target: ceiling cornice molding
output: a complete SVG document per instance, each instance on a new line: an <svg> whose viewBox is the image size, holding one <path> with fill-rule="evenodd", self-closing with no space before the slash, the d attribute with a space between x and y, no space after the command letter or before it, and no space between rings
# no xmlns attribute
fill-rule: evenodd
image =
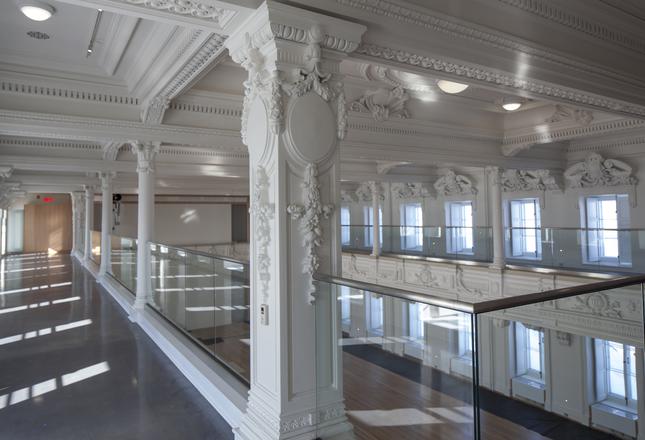
<svg viewBox="0 0 645 440"><path fill-rule="evenodd" d="M234 152L211 149L190 147L191 146L161 146L159 152L160 156L180 157L187 158L193 158L197 159L202 158L218 158L235 159L248 160L249 157L248 152Z"/></svg>
<svg viewBox="0 0 645 440"><path fill-rule="evenodd" d="M599 22L587 20L582 17L578 14L571 13L559 7L552 2L541 0L497 0L506 5L512 6L541 17L569 28L589 35L599 40L618 45L635 52L645 54L645 42L641 39L604 25Z"/></svg>
<svg viewBox="0 0 645 440"><path fill-rule="evenodd" d="M97 142L114 141L128 142L133 139L144 141L155 141L173 143L182 143L191 145L208 147L215 145L224 150L233 151L246 151L246 147L241 142L238 130L212 129L171 125L146 126L140 122L61 115L42 113L15 111L0 108L0 135L41 137L55 139L73 139Z"/></svg>
<svg viewBox="0 0 645 440"><path fill-rule="evenodd" d="M541 144L597 135L619 131L629 130L640 127L645 127L645 120L633 119L623 119L611 121L595 123L587 126L581 126L554 130L541 133L535 133L510 137L505 137L502 143L502 151L505 156L512 156L537 144Z"/></svg>
<svg viewBox="0 0 645 440"><path fill-rule="evenodd" d="M367 132L381 135L385 134L398 136L415 137L441 136L458 139L468 139L499 142L503 139L503 132L497 130L485 129L438 123L426 120L414 119L393 119L381 122L375 121L371 116L361 112L351 111L348 126L351 131ZM356 132L350 133L355 136Z"/></svg>
<svg viewBox="0 0 645 440"><path fill-rule="evenodd" d="M165 111L169 106L171 100L190 88L194 84L206 73L216 65L218 59L222 58L226 36L215 34L211 34L195 49L194 54L186 59L184 55L195 42L200 41L200 37L203 31L197 30L192 32L191 36L185 46L178 53L174 61L174 65L167 69L170 72L177 72L162 82L160 87L156 87L152 95L144 101L141 116L143 122L148 125L157 125L162 123Z"/></svg>
<svg viewBox="0 0 645 440"><path fill-rule="evenodd" d="M160 10L175 16L185 16L192 17L201 21L207 22L223 28L238 14L237 10L214 6L213 2L207 2L196 0L187 1L183 0L165 0L161 1L153 0L105 0L101 3L106 3L116 5L122 5L135 6L139 9L147 9Z"/></svg>
<svg viewBox="0 0 645 440"><path fill-rule="evenodd" d="M541 47L515 37L511 38L506 34L437 13L432 12L426 8L423 12L384 0L335 0L341 5L354 7L380 16L444 33L449 35L474 41L493 47L515 53L520 53L585 73L593 72L599 75L608 76L635 85L639 85L639 79L623 75L604 66L575 59L569 55L555 53L551 48Z"/></svg>
<svg viewBox="0 0 645 440"><path fill-rule="evenodd" d="M625 137L617 139L607 139L600 141L579 141L570 143L566 150L567 155L568 154L599 152L612 150L612 153L619 154L631 155L634 153L639 156L645 156L645 149L639 148L640 149L629 148L638 145L645 145L645 134L641 133L642 134L631 137Z"/></svg>
<svg viewBox="0 0 645 440"><path fill-rule="evenodd" d="M102 145L95 143L82 142L67 140L54 140L48 139L28 138L8 137L0 136L0 146L9 147L32 148L46 148L63 149L82 150L96 152L102 150Z"/></svg>
<svg viewBox="0 0 645 440"><path fill-rule="evenodd" d="M578 105L585 105L612 112L619 112L634 116L645 117L645 106L631 104L626 102L609 98L546 82L518 76L478 65L434 57L425 56L397 49L371 44L361 44L354 54L361 55L373 62L384 61L390 63L397 63L428 71L439 72L453 76L466 78L474 82L504 87L519 92L529 94L550 100L566 101Z"/></svg>
<svg viewBox="0 0 645 440"><path fill-rule="evenodd" d="M132 96L111 94L98 91L91 91L78 88L51 86L44 86L22 81L3 79L0 82L0 93L36 96L50 98L56 98L74 100L78 100L108 104L138 106L139 102L138 98Z"/></svg>
<svg viewBox="0 0 645 440"><path fill-rule="evenodd" d="M215 115L223 117L229 117L239 119L242 115L242 110L239 108L232 108L214 104L209 104L193 102L172 101L169 106L169 109L178 111L182 111Z"/></svg>

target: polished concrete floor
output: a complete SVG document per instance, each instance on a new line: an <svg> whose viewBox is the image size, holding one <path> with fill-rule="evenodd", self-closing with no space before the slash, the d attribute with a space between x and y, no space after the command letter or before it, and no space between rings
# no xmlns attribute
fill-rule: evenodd
<svg viewBox="0 0 645 440"><path fill-rule="evenodd" d="M4 258L0 264L0 439L17 439L233 439L231 429L157 347L125 314L108 293L96 284L93 277L67 255L48 257L33 255Z"/></svg>

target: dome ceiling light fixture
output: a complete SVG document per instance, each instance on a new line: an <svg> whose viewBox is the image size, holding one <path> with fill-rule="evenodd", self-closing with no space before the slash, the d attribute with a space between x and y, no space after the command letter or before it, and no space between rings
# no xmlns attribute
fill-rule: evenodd
<svg viewBox="0 0 645 440"><path fill-rule="evenodd" d="M510 112L518 110L522 105L524 102L522 99L513 97L514 98L504 98L501 103L502 108L505 110Z"/></svg>
<svg viewBox="0 0 645 440"><path fill-rule="evenodd" d="M444 80L439 80L436 85L444 92L450 94L457 94L462 92L467 89L470 85L450 81Z"/></svg>
<svg viewBox="0 0 645 440"><path fill-rule="evenodd" d="M48 20L55 13L55 9L51 5L37 1L22 1L19 3L20 11L28 18L34 21L38 21L39 22Z"/></svg>

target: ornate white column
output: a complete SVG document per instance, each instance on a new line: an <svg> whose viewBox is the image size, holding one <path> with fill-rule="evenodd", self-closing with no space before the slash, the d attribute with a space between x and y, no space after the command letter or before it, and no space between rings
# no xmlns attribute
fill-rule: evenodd
<svg viewBox="0 0 645 440"><path fill-rule="evenodd" d="M83 227L82 220L82 212L84 208L83 192L79 191L75 191L70 194L72 203L72 245L71 256L78 258L81 258L83 249L82 242Z"/></svg>
<svg viewBox="0 0 645 440"><path fill-rule="evenodd" d="M371 181L370 186L372 197L373 223L372 226L372 243L373 247L372 252L372 256L377 257L379 256L381 251L380 234L380 229L381 219L379 213L379 209L381 190L381 184L375 181Z"/></svg>
<svg viewBox="0 0 645 440"><path fill-rule="evenodd" d="M257 9L240 32L229 37L226 43L233 59L248 71L242 119L242 140L249 147L251 195L251 384L247 411L236 433L236 439L259 440L331 438L350 435L352 429L345 416L342 392L342 367L337 338L340 334L340 321L334 294L311 279L314 272L337 274L341 272L339 208L331 203L339 198L339 143L346 131L346 106L339 61L356 48L364 30L363 26L277 3L266 2Z"/></svg>
<svg viewBox="0 0 645 440"><path fill-rule="evenodd" d="M140 310L144 308L151 294L149 241L153 238L154 219L155 177L155 157L161 144L157 142L146 142L132 141L133 151L137 156L138 187L137 260L137 278L135 308Z"/></svg>
<svg viewBox="0 0 645 440"><path fill-rule="evenodd" d="M104 277L109 270L111 259L111 245L112 211L112 184L113 172L104 172L100 174L102 194L102 207L101 230L101 260L99 273L99 277Z"/></svg>
<svg viewBox="0 0 645 440"><path fill-rule="evenodd" d="M91 261L92 247L92 240L91 233L93 225L94 199L94 187L87 185L84 186L85 192L84 199L85 197L85 210L84 208L85 215L84 244L83 260L86 265Z"/></svg>
<svg viewBox="0 0 645 440"><path fill-rule="evenodd" d="M501 178L501 171L499 167L491 166L485 169L488 178L489 198L492 231L493 237L493 262L491 267L498 269L503 269L506 264L504 240L505 234L503 220L502 191Z"/></svg>

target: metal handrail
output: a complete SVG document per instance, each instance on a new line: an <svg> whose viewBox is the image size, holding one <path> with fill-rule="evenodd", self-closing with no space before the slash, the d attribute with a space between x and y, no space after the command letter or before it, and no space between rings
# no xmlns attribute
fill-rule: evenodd
<svg viewBox="0 0 645 440"><path fill-rule="evenodd" d="M153 245L163 246L167 248L181 251L194 254L217 259L229 261L234 263L241 264L245 266L249 266L249 262L235 259L227 256L223 256L195 250L179 247L162 243L153 242L149 242L149 244L155 244Z"/></svg>
<svg viewBox="0 0 645 440"><path fill-rule="evenodd" d="M418 302L468 313L474 313L474 304L458 300L453 300L431 295L419 293L391 287L363 282L329 275L316 272L312 276L315 281L341 285L360 290L365 290L374 293L414 302Z"/></svg>
<svg viewBox="0 0 645 440"><path fill-rule="evenodd" d="M314 272L313 278L318 281L341 285L360 290L365 290L375 293L414 302L418 302L473 314L481 314L565 298L640 284L642 289L645 282L645 275L630 276L576 286L495 299L474 303L444 298L429 294L425 294L379 285Z"/></svg>

